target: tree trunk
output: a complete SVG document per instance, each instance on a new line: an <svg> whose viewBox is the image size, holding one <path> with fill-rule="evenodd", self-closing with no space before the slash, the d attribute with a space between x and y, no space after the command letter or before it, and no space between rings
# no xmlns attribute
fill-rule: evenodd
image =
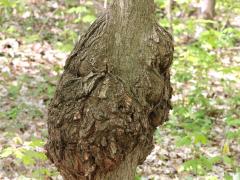
<svg viewBox="0 0 240 180"><path fill-rule="evenodd" d="M215 6L216 0L203 0L202 2L201 9L201 13L203 18L206 19L213 19L215 15Z"/></svg>
<svg viewBox="0 0 240 180"><path fill-rule="evenodd" d="M215 6L216 0L202 0L202 2L200 10L201 14L200 12L200 18L202 18L208 20L212 20L214 18L215 14ZM211 23L205 23L207 24L202 25L204 24L199 24L196 29L196 32L194 37L196 38L194 39L198 39L201 35L203 31L204 32L207 27L211 27L214 25Z"/></svg>
<svg viewBox="0 0 240 180"><path fill-rule="evenodd" d="M169 22L170 27L169 30L172 35L173 32L173 17L172 13L173 7L173 0L168 0L167 2L166 11Z"/></svg>
<svg viewBox="0 0 240 180"><path fill-rule="evenodd" d="M153 137L154 129L168 119L168 113L171 106L170 102L171 92L169 68L172 62L173 54L173 48L171 36L162 27L158 26L154 18L154 0L115 0L106 14L98 18L90 27L87 33L81 38L68 58L54 96L49 106L48 123L49 138L46 145L47 155L56 166L64 178L68 180L74 179L87 180L130 180L134 179L136 167L143 162L153 147Z"/></svg>

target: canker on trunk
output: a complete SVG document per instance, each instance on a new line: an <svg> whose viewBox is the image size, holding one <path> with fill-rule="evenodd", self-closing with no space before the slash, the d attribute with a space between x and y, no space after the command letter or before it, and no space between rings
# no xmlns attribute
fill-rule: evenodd
<svg viewBox="0 0 240 180"><path fill-rule="evenodd" d="M47 155L56 166L64 178L68 180L75 179L85 180L89 179L106 180L130 180L134 179L136 167L143 162L153 147L153 137L154 129L168 119L168 113L171 106L170 100L172 91L170 83L170 77L169 68L172 62L173 54L173 47L171 35L156 23L154 16L154 0L115 0L109 10L95 21L76 45L66 61L63 73L58 83L55 94L49 106L48 117L48 127L49 137L46 145Z"/></svg>

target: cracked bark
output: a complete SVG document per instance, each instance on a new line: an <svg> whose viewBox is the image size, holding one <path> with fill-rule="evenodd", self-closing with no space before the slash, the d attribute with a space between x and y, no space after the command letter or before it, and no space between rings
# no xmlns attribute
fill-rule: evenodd
<svg viewBox="0 0 240 180"><path fill-rule="evenodd" d="M60 79L54 96L49 106L48 117L48 127L49 137L46 146L47 156L56 166L64 178L68 180L74 179L87 180L130 180L134 179L136 167L143 162L153 147L153 135L155 128L168 119L168 113L171 108L170 102L172 91L170 83L170 77L169 68L172 62L173 50L171 35L156 23L154 16L154 0L115 0L109 10L92 24L87 32L76 45L66 61L63 74Z"/></svg>

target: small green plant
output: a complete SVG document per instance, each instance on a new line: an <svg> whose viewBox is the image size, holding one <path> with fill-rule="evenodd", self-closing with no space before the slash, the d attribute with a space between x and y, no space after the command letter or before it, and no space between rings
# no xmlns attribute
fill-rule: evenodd
<svg viewBox="0 0 240 180"><path fill-rule="evenodd" d="M8 92L8 94L11 98L16 99L19 95L21 88L21 84L19 83L16 85L11 85L7 88Z"/></svg>
<svg viewBox="0 0 240 180"><path fill-rule="evenodd" d="M19 160L26 166L33 165L36 163L36 160L45 160L47 159L44 153L36 151L36 147L42 147L43 143L41 140L35 140L27 142L23 142L21 138L18 136L17 136L13 138L12 143L13 141L12 146L7 147L2 150L0 154L0 158L6 158L10 156L12 156Z"/></svg>
<svg viewBox="0 0 240 180"><path fill-rule="evenodd" d="M20 107L14 107L12 108L5 113L4 112L5 116L9 119L11 119L15 120L18 116L22 110Z"/></svg>
<svg viewBox="0 0 240 180"><path fill-rule="evenodd" d="M95 17L93 10L89 7L92 6L92 2L91 1L87 1L85 4L78 7L73 7L67 10L67 13L70 14L75 14L79 17L75 19L74 22L75 23L83 22L84 23L91 23L96 19L96 15Z"/></svg>
<svg viewBox="0 0 240 180"><path fill-rule="evenodd" d="M25 9L26 5L25 7L25 1L23 0L0 0L0 13L1 17L0 18L0 22L4 22L12 16L15 9L18 13L23 13Z"/></svg>
<svg viewBox="0 0 240 180"><path fill-rule="evenodd" d="M47 159L46 155L41 151L39 151L39 149L43 149L44 142L40 139L33 138L31 141L24 141L19 137L21 136L16 135L12 140L11 145L2 149L0 152L0 159L11 157L16 159L16 161L23 164L23 166L28 167L34 167L37 163L46 161ZM51 176L57 173L46 168L42 167L43 168L31 168L33 169L32 173L32 177L39 178L41 178L45 176Z"/></svg>
<svg viewBox="0 0 240 180"><path fill-rule="evenodd" d="M192 172L197 175L205 175L206 173L207 172L212 170L213 165L221 161L221 158L219 157L209 158L205 156L200 156L200 157L193 159L190 160L185 162L182 167L183 169L184 170Z"/></svg>

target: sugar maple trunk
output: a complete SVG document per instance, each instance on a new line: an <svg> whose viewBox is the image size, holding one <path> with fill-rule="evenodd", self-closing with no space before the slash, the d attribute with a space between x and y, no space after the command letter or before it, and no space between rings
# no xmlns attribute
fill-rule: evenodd
<svg viewBox="0 0 240 180"><path fill-rule="evenodd" d="M173 48L171 37L166 31L157 24L154 18L154 0L115 0L109 10L92 24L86 34L81 38L68 58L54 96L49 106L48 123L49 138L46 147L48 157L56 166L64 178L68 180L74 179L85 180L89 179L104 180L130 180L134 179L136 167L143 162L153 147L153 137L154 129L168 119L168 113L171 106L170 101L172 90L171 91L169 68L172 62Z"/></svg>

